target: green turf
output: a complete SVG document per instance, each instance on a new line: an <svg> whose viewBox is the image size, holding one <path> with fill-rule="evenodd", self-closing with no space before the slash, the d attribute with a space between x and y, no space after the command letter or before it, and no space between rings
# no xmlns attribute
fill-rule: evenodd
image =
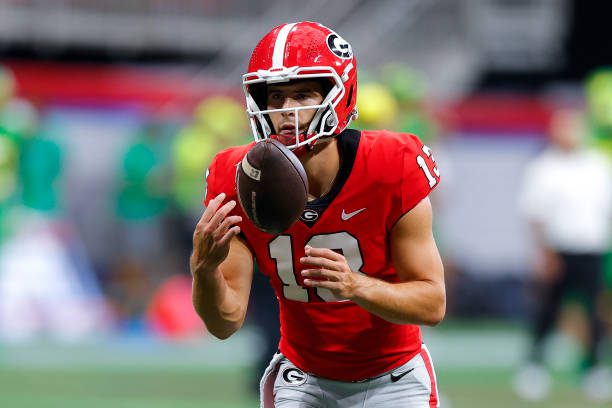
<svg viewBox="0 0 612 408"><path fill-rule="evenodd" d="M134 370L113 372L109 370L44 370L0 369L0 394L3 407L123 407L127 408L154 407L201 407L240 408L257 406L256 397L248 392L246 371L228 371L217 373L191 371L183 373L172 370L165 372L161 366L158 370Z"/></svg>
<svg viewBox="0 0 612 408"><path fill-rule="evenodd" d="M541 402L529 402L520 400L512 391L511 384L513 372L508 370L494 369L478 370L445 370L438 373L438 379L443 397L443 401L447 401L451 408L536 408L573 408L610 407L610 405L594 404L585 399L574 375L566 373L557 373L553 376L554 386L551 395Z"/></svg>
<svg viewBox="0 0 612 408"><path fill-rule="evenodd" d="M249 368L258 342L247 332L225 342L208 339L193 343L169 343L147 340L127 341L105 340L77 345L40 344L0 346L0 407L54 408L91 407L149 408L166 407L245 408L258 406L258 400L249 387L253 375ZM436 362L438 381L444 404L441 408L585 408L611 406L591 404L584 399L579 386L579 378L575 370L576 352L574 346L562 339L553 340L551 356L555 387L551 396L540 403L529 403L519 400L513 393L510 385L513 373L520 364L526 343L524 333L515 327L500 327L490 326L477 328L443 327L425 331L425 337Z"/></svg>
<svg viewBox="0 0 612 408"><path fill-rule="evenodd" d="M117 407L134 408L177 407L244 408L257 406L256 396L248 391L248 372L243 370L223 371L218 373L189 371L184 373L173 370L165 372L160 366L159 370L134 370L113 372L109 370L42 370L0 369L0 394L2 398L2 406L11 407L51 408L56 407ZM443 370L438 372L438 379L443 397L451 408L519 408L523 407L562 408L603 407L604 405L589 404L583 397L578 386L572 384L572 377L568 375L557 375L553 394L541 403L522 402L514 396L509 385L512 373L507 370Z"/></svg>

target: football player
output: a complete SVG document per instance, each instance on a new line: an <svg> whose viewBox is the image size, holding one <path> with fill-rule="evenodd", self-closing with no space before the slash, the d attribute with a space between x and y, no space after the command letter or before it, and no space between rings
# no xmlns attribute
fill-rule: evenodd
<svg viewBox="0 0 612 408"><path fill-rule="evenodd" d="M248 115L256 141L274 137L293 150L305 168L309 184L309 201L300 219L280 235L271 235L256 228L237 204L236 167L253 144L231 148L216 155L207 174L206 208L194 232L194 248L190 262L193 279L193 304L210 332L223 340L238 330L244 322L255 260L269 279L280 304L281 338L278 351L261 380L261 401L263 407L365 407L384 406L437 407L438 401L436 380L431 358L423 343L419 325L437 325L445 315L445 291L442 262L432 234L432 211L428 195L441 181L431 150L414 135L382 131L357 131L346 128L356 116L357 64L350 44L329 28L314 22L298 22L275 27L254 48L243 84Z"/></svg>

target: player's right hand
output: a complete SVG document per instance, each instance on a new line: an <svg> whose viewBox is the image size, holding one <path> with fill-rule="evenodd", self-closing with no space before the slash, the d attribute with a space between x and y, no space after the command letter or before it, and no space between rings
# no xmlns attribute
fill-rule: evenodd
<svg viewBox="0 0 612 408"><path fill-rule="evenodd" d="M214 271L225 259L229 252L229 245L232 238L240 233L240 227L235 224L242 222L242 217L234 215L229 217L228 215L236 205L236 201L231 200L221 206L226 195L223 192L209 202L195 229L193 237L193 250L190 261L190 266L192 275Z"/></svg>

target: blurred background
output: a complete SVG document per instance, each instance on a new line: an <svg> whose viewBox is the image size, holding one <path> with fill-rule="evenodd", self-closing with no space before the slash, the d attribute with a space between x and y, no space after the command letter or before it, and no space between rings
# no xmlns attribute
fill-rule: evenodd
<svg viewBox="0 0 612 408"><path fill-rule="evenodd" d="M596 298L564 297L562 310L543 355L552 380L550 394L518 396L515 376L527 362L531 344L530 328L541 298L535 273L538 249L519 204L526 166L549 144L549 120L561 109L580 113L582 127L576 127L586 147L612 158L612 43L606 30L609 15L602 3L573 0L311 0L307 2L218 0L0 0L0 397L6 407L257 407L255 384L275 336L276 304L265 280L256 279L248 324L224 343L207 334L191 306L188 262L192 231L202 210L205 170L214 153L228 146L250 142L240 80L256 41L281 22L316 20L332 28L352 44L359 65L358 128L382 128L418 134L433 150L444 182L434 194L436 236L447 268L448 313L443 324L423 334L435 359L443 407L583 407L612 405L584 388L585 344L589 344L588 312L596 313L604 337L599 347L600 368L612 365L612 261L608 266ZM612 218L602 209L601 224L609 231Z"/></svg>

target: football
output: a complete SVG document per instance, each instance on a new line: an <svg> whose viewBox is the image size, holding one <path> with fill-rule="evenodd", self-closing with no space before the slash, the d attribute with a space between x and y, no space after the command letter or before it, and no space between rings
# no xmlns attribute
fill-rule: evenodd
<svg viewBox="0 0 612 408"><path fill-rule="evenodd" d="M255 144L247 153L238 166L236 178L237 191L240 204L251 221L260 229L271 234L278 234L289 228L301 214L305 207L307 201L308 183L306 174L302 165L295 155L279 141L271 139L266 139Z"/></svg>

